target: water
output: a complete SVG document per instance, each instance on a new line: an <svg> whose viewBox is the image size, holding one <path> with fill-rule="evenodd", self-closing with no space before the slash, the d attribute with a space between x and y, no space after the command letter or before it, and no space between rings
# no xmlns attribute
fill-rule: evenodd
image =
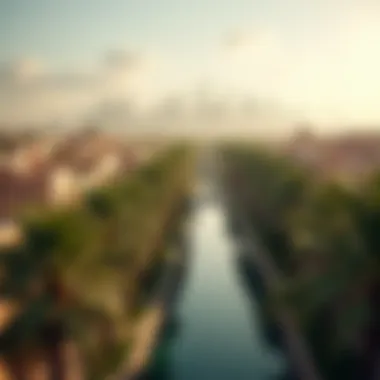
<svg viewBox="0 0 380 380"><path fill-rule="evenodd" d="M227 231L225 210L221 201L209 185L203 181L201 190L195 198L194 206L187 230L187 237L190 250L190 268L177 307L177 312L170 324L167 332L157 353L157 358L151 378L155 380L161 379L182 380L243 380L254 379L258 380L279 379L285 372L284 356L266 341L260 319L258 307L242 283L236 263L236 250Z"/></svg>

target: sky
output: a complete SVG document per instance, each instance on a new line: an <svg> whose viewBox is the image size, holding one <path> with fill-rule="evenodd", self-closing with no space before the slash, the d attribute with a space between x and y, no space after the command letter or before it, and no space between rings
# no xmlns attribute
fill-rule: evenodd
<svg viewBox="0 0 380 380"><path fill-rule="evenodd" d="M348 126L380 128L380 2L376 0L103 0L0 0L0 122L10 124L68 124L91 120L104 124L137 125L142 129L160 129L202 133L206 130L230 133L258 131L276 133L286 131L297 122L308 122L325 131L337 131Z"/></svg>

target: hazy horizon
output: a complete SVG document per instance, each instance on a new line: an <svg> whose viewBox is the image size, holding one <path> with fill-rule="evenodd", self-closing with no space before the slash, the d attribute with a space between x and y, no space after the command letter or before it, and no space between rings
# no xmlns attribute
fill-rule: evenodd
<svg viewBox="0 0 380 380"><path fill-rule="evenodd" d="M11 125L75 125L90 122L114 129L185 135L287 135L299 121L315 125L317 133L338 133L348 128L380 130L380 71L380 3L374 0L321 0L312 3L299 0L250 1L246 0L194 0L190 1L154 0L107 1L103 0L54 2L43 0L0 2L0 123Z"/></svg>

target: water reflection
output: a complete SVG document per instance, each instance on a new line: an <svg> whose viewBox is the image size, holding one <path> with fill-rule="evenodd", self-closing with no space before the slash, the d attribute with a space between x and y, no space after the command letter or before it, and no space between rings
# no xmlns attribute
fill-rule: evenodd
<svg viewBox="0 0 380 380"><path fill-rule="evenodd" d="M209 186L201 186L196 194L196 200L188 226L188 247L191 259L183 294L180 298L175 316L169 321L147 380L190 380L207 379L230 380L268 380L278 379L284 374L284 359L280 350L269 343L264 333L262 318L259 311L260 295L252 290L257 288L242 263L236 260L235 247L227 232L226 213L223 205L218 197Z"/></svg>
<svg viewBox="0 0 380 380"><path fill-rule="evenodd" d="M257 328L258 322L261 327L260 334L264 343L270 345L274 348L273 361L278 361L280 353L275 351L280 350L280 337L278 329L270 323L264 314L260 314L259 323L256 318L258 305L264 298L265 292L261 278L258 272L249 266L242 256L238 256L235 262L235 268L242 285L248 296L251 303L252 311L252 316L250 329L246 332L252 334L252 339L258 339L257 332ZM176 358L175 352L178 342L181 338L181 321L177 313L168 320L167 325L162 335L160 346L150 370L144 380L176 380L175 362ZM295 380L291 373L284 369L281 373L273 374L266 378L276 380ZM198 379L194 375L194 380Z"/></svg>
<svg viewBox="0 0 380 380"><path fill-rule="evenodd" d="M149 371L144 380L170 380L174 379L173 374L172 367L172 363L174 344L173 344L178 337L179 332L180 328L180 323L177 315L173 315L168 321L166 326L163 332L160 345L157 351L153 362Z"/></svg>
<svg viewBox="0 0 380 380"><path fill-rule="evenodd" d="M278 348L280 346L281 342L280 332L276 324L272 322L270 316L266 314L265 308L268 300L262 277L253 265L247 260L243 254L240 254L236 260L236 267L240 278L241 284L247 293L251 302L251 306L259 316L263 334L265 335L265 339L274 347Z"/></svg>

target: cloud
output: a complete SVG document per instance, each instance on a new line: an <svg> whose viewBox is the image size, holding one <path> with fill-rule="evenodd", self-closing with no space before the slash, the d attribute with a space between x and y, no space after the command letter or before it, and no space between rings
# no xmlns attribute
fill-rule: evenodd
<svg viewBox="0 0 380 380"><path fill-rule="evenodd" d="M214 85L221 91L228 91L233 97L244 95L249 96L262 97L275 96L279 84L288 73L290 65L289 53L284 48L285 44L282 38L271 30L264 29L251 32L233 32L221 41L221 49L215 51L209 59L207 76Z"/></svg>
<svg viewBox="0 0 380 380"><path fill-rule="evenodd" d="M123 50L112 50L105 54L104 62L106 66L111 69L118 70L130 70L134 69L138 67L144 63L143 57L139 54L135 52Z"/></svg>
<svg viewBox="0 0 380 380"><path fill-rule="evenodd" d="M102 104L115 98L127 98L140 91L144 88L144 77L149 75L149 66L140 55L121 50L106 53L104 57L92 70L78 69L74 71L68 71L58 72L50 71L38 60L29 58L3 63L0 67L0 122L19 123L28 123L53 122L57 120L78 120L88 114L91 109L98 104Z"/></svg>
<svg viewBox="0 0 380 380"><path fill-rule="evenodd" d="M218 98L218 89L213 82L210 87L211 98L203 97L196 91L201 81L201 75L195 76L187 75L186 68L179 64L175 54L139 54L128 51L116 50L105 53L93 69L55 72L46 65L37 60L27 59L4 64L0 70L0 122L35 124L91 122L110 127L124 128L130 130L155 128L162 133L164 128L168 133L206 133L205 128L211 128L214 132L223 130L222 124L234 123L232 119L228 119L231 96ZM226 63L225 70L236 65L236 60L230 55L230 62L222 51L211 55L208 63L211 69L218 73L221 57ZM222 69L220 80L226 79L226 73ZM248 116L247 109L241 112ZM237 80L232 76L232 82Z"/></svg>
<svg viewBox="0 0 380 380"><path fill-rule="evenodd" d="M254 36L245 32L235 30L230 32L226 34L222 41L222 48L226 49L227 50L235 50L239 48L244 47L253 43L254 41Z"/></svg>
<svg viewBox="0 0 380 380"><path fill-rule="evenodd" d="M33 58L26 58L11 62L5 62L0 65L0 79L1 83L8 82L21 83L29 81L35 79L40 76L44 74L44 67L41 61Z"/></svg>
<svg viewBox="0 0 380 380"><path fill-rule="evenodd" d="M281 30L279 25L262 25L250 30L234 30L222 36L219 42L206 53L191 57L181 57L177 51L141 52L128 49L114 49L104 53L90 70L84 68L71 71L57 72L43 61L33 58L0 64L0 121L25 122L95 119L105 123L130 124L142 120L148 124L180 126L194 124L201 132L205 125L195 122L200 120L202 112L208 123L212 118L217 124L221 120L234 127L246 119L247 128L257 120L286 120L305 117L316 122L326 123L351 121L363 123L380 120L378 101L380 93L380 6L370 6L369 0L365 5L342 8L331 17L326 4L324 21L316 16L316 23L298 33ZM198 113L192 111L196 91L201 83L207 83L210 93L218 98L209 104L207 99L196 99L203 111ZM233 104L242 104L235 119L228 119ZM266 108L258 99L268 99L271 106ZM251 98L255 100L253 106L245 101ZM282 109L294 110L291 116Z"/></svg>
<svg viewBox="0 0 380 380"><path fill-rule="evenodd" d="M283 84L284 92L289 100L299 104L303 109L307 110L314 119L321 120L333 119L351 121L362 123L380 121L380 112L378 106L378 100L380 96L380 74L378 68L380 64L380 26L378 22L380 15L380 9L369 9L365 7L357 7L344 12L334 23L334 27L326 24L325 30L306 47L295 56L293 66L294 70L290 72L287 81Z"/></svg>
<svg viewBox="0 0 380 380"><path fill-rule="evenodd" d="M81 108L88 106L95 97L101 87L100 78L94 74L76 72L56 73L50 73L46 69L42 70L43 65L36 65L35 61L27 60L23 60L13 62L3 66L0 77L0 121L10 123L28 123L32 124L61 119L69 119L76 116L81 112Z"/></svg>
<svg viewBox="0 0 380 380"><path fill-rule="evenodd" d="M298 109L299 113L317 122L326 123L354 122L362 124L380 122L380 110L377 103L380 98L380 41L380 6L368 3L342 8L331 18L325 8L323 22L319 21L312 27L306 28L297 36L287 33L268 25L251 33L233 31L221 40L221 48L211 59L209 74L215 84L235 95L240 94L249 94L271 99L291 109Z"/></svg>
<svg viewBox="0 0 380 380"><path fill-rule="evenodd" d="M95 104L93 107L91 107L86 117L86 119L90 122L100 126L105 125L110 128L115 127L131 128L131 127L136 121L136 115L135 108L132 102L128 100L119 98L113 99L108 99Z"/></svg>

